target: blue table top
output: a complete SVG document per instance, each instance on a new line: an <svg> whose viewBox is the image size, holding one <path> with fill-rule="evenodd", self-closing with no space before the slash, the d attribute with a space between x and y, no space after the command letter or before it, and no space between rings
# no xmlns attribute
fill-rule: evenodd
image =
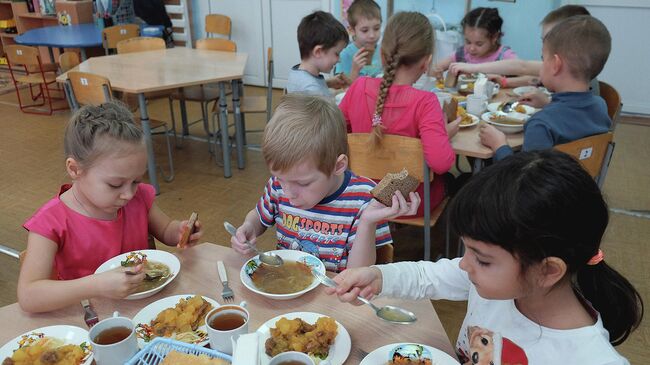
<svg viewBox="0 0 650 365"><path fill-rule="evenodd" d="M85 24L80 24L64 26L51 26L29 30L15 38L16 43L25 45L42 46L62 48L82 48L102 46L102 39L101 30L93 23L87 23Z"/></svg>

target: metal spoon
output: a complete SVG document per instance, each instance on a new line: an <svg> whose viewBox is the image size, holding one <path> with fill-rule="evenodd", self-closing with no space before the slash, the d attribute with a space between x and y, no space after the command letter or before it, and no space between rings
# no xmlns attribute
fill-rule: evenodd
<svg viewBox="0 0 650 365"><path fill-rule="evenodd" d="M398 307L387 305L380 308L376 306L371 302L360 296L356 299L370 306L375 312L378 317L384 320L392 323L409 324L416 322L417 318L414 313ZM312 273L323 285L336 288L337 284L329 277L313 268Z"/></svg>
<svg viewBox="0 0 650 365"><path fill-rule="evenodd" d="M248 241L243 242L250 248L257 253L261 262L267 265L272 266L283 266L283 259L279 255L266 252L259 251L255 246ZM237 231L236 227L229 223L230 222L225 221L224 226L227 232L233 236L235 236Z"/></svg>

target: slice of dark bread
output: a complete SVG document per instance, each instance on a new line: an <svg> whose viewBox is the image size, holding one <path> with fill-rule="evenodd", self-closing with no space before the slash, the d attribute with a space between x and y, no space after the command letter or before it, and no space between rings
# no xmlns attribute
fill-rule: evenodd
<svg viewBox="0 0 650 365"><path fill-rule="evenodd" d="M406 169L404 169L398 173L390 173L386 174L379 184L372 189L371 193L376 200L387 206L392 206L392 197L398 189L406 199L409 193L413 191L418 187L419 183L418 179L410 175Z"/></svg>

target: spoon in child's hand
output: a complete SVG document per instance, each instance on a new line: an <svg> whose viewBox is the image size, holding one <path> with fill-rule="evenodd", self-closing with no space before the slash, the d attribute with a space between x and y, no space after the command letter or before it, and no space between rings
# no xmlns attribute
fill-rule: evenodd
<svg viewBox="0 0 650 365"><path fill-rule="evenodd" d="M278 255L266 252L262 252L258 250L255 246L248 241L243 242L251 249L257 253L260 260L263 263L270 266L283 266L283 259ZM233 236L236 236L236 231L237 231L236 227L229 222L225 221L224 226L227 232Z"/></svg>

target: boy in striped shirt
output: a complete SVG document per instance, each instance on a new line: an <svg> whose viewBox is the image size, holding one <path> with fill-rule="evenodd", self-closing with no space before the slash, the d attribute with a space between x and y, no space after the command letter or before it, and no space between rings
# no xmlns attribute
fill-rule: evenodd
<svg viewBox="0 0 650 365"><path fill-rule="evenodd" d="M420 201L418 194L411 193L409 203L398 191L393 198L393 206L387 207L372 198L370 191L376 184L366 177L357 176L348 169L348 150L346 124L342 114L333 102L322 97L294 94L285 96L266 127L262 148L263 155L272 174L255 209L251 210L231 240L232 247L241 254L249 256L252 252L244 242L252 242L269 227L277 224L278 249L293 249L308 252L320 258L329 271L339 272L348 267L370 266L376 262L376 247L393 242L386 220L398 216L415 214Z"/></svg>

